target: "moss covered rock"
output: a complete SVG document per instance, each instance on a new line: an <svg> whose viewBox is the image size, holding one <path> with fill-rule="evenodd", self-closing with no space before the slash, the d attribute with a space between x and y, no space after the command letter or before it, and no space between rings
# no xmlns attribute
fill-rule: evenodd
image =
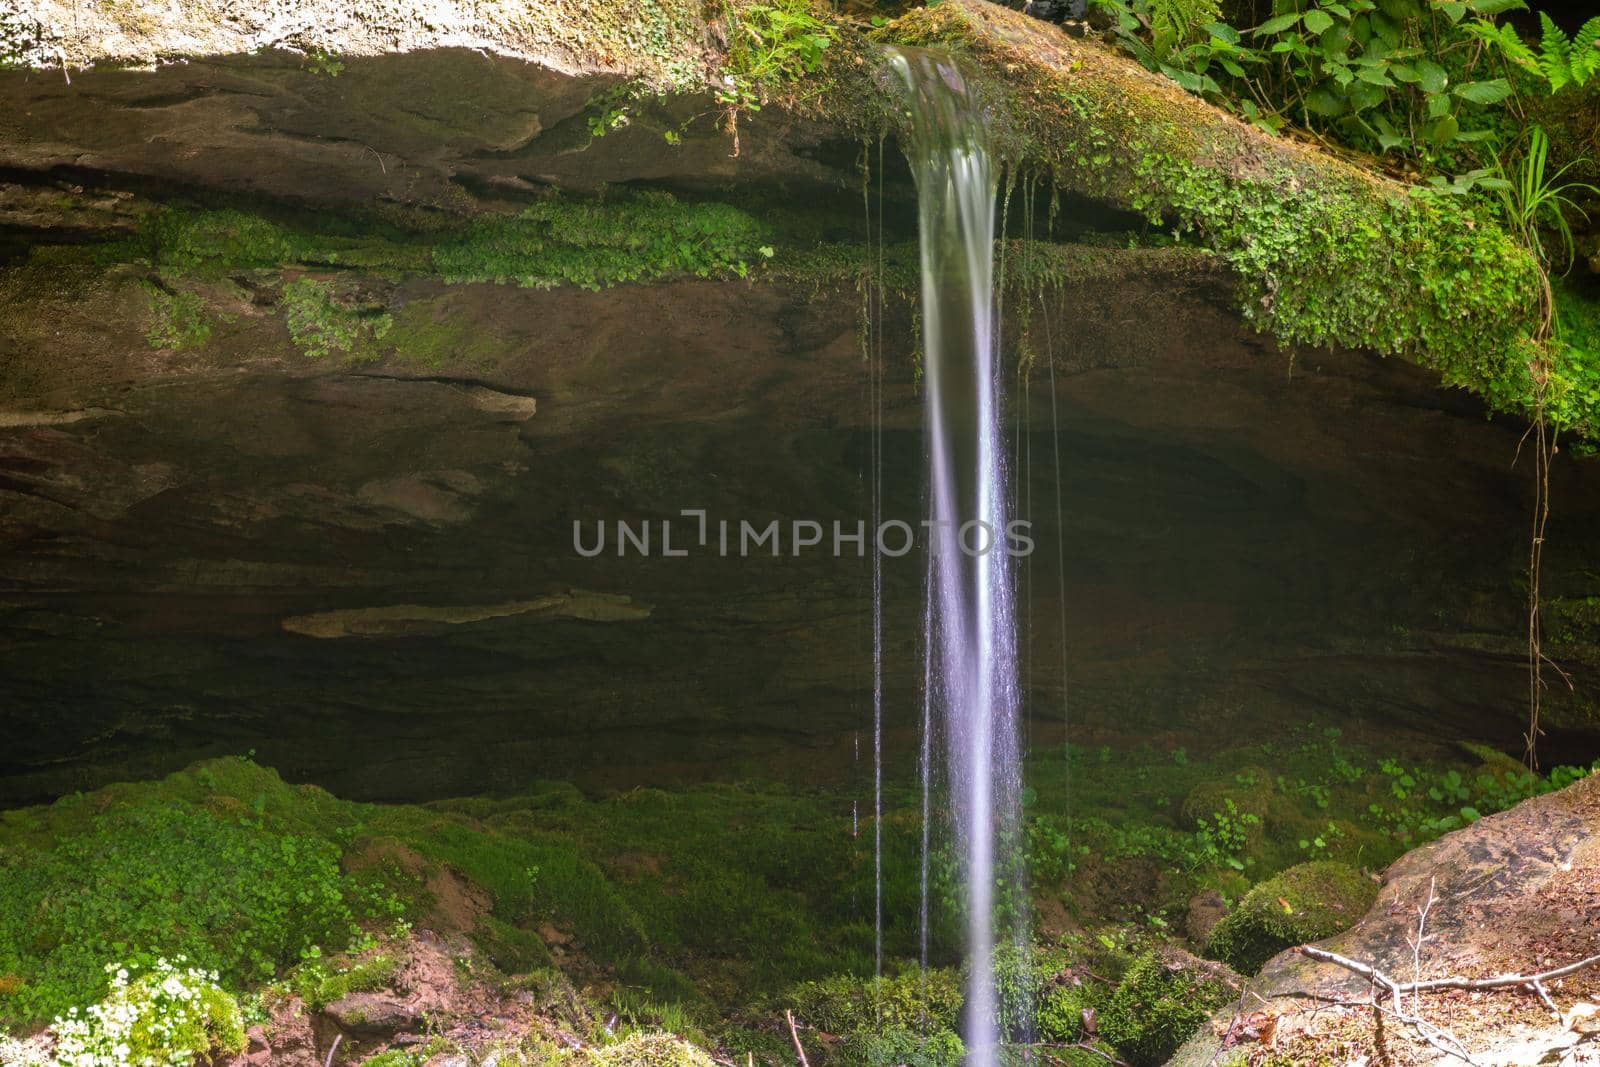
<svg viewBox="0 0 1600 1067"><path fill-rule="evenodd" d="M1137 1067L1163 1063L1218 1007L1237 996L1238 989L1225 970L1177 951L1165 953L1148 952L1136 959L1099 1016L1099 1034L1114 1045L1124 1059Z"/></svg>
<svg viewBox="0 0 1600 1067"><path fill-rule="evenodd" d="M673 1035L665 1033L646 1033L630 1037L620 1042L589 1054L584 1061L591 1067L714 1067L714 1062L708 1053Z"/></svg>
<svg viewBox="0 0 1600 1067"><path fill-rule="evenodd" d="M965 1049L960 1037L952 1030L938 1030L928 1034L896 1027L878 1033L860 1032L851 1036L839 1047L834 1061L844 1067L957 1067L964 1061Z"/></svg>
<svg viewBox="0 0 1600 1067"><path fill-rule="evenodd" d="M1245 973L1255 974L1267 960L1286 948L1325 938L1355 924L1376 897L1377 887L1363 872L1340 862L1322 861L1297 865L1254 887L1233 911L1213 927L1206 945L1207 953Z"/></svg>
<svg viewBox="0 0 1600 1067"><path fill-rule="evenodd" d="M909 971L901 975L875 979L843 974L800 984L789 994L797 1016L812 1026L834 1034L847 1034L855 1031L955 1029L963 998L960 977L955 971L934 969L927 972Z"/></svg>
<svg viewBox="0 0 1600 1067"><path fill-rule="evenodd" d="M1274 791L1272 774L1261 767L1249 767L1230 778L1202 782L1193 788L1183 802L1181 813L1185 825L1193 828L1203 819L1214 819L1219 813L1227 812L1227 801L1231 800L1237 813L1252 815L1264 821L1271 806Z"/></svg>

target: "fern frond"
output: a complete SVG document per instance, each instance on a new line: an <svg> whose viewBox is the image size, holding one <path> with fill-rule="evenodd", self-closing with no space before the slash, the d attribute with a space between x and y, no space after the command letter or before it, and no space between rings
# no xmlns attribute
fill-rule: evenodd
<svg viewBox="0 0 1600 1067"><path fill-rule="evenodd" d="M1540 18L1542 28L1540 66L1551 86L1552 91L1558 91L1571 80L1570 54L1571 45L1566 35L1553 21L1547 13L1540 11Z"/></svg>
<svg viewBox="0 0 1600 1067"><path fill-rule="evenodd" d="M1153 50L1158 58L1165 58L1168 54L1192 41L1206 24L1220 21L1220 0L1149 0L1150 21Z"/></svg>
<svg viewBox="0 0 1600 1067"><path fill-rule="evenodd" d="M1588 20L1573 39L1569 61L1574 81L1581 86L1589 77L1600 73L1600 15Z"/></svg>
<svg viewBox="0 0 1600 1067"><path fill-rule="evenodd" d="M1521 38L1511 24L1497 25L1488 19L1480 18L1463 26L1470 35L1498 49L1507 61L1516 66L1535 74L1543 74L1535 52Z"/></svg>

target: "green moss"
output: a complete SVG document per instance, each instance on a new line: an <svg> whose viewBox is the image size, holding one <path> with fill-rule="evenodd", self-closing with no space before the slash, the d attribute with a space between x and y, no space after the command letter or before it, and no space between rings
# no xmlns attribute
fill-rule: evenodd
<svg viewBox="0 0 1600 1067"><path fill-rule="evenodd" d="M0 897L0 972L21 979L20 989L0 999L0 1024L24 1025L98 999L105 987L105 962L139 963L160 955L184 954L198 965L219 970L225 981L241 984L268 978L319 943L341 946L353 937L358 921L395 915L398 906L368 881L342 873L334 823L323 821L322 797L302 797L272 773L241 761L218 761L160 782L114 787L86 796L69 797L49 807L0 813L0 880L8 887Z"/></svg>
<svg viewBox="0 0 1600 1067"><path fill-rule="evenodd" d="M1039 1037L1042 1041L1071 1044L1086 1037L1084 1012L1093 1009L1098 1017L1099 999L1087 984L1062 980L1049 983L1042 989L1034 1007L1034 1022Z"/></svg>
<svg viewBox="0 0 1600 1067"><path fill-rule="evenodd" d="M714 1067L714 1062L708 1054L674 1035L663 1033L647 1033L630 1037L616 1044L589 1051L583 1055L582 1062L592 1067Z"/></svg>
<svg viewBox="0 0 1600 1067"><path fill-rule="evenodd" d="M856 1032L847 1037L836 1054L837 1062L844 1067L957 1067L964 1062L965 1048L958 1034L950 1030L928 1032L891 1028L876 1032Z"/></svg>
<svg viewBox="0 0 1600 1067"><path fill-rule="evenodd" d="M546 944L537 932L514 926L491 915L480 918L475 936L477 945L497 968L509 975L522 974L553 966L553 960Z"/></svg>
<svg viewBox="0 0 1600 1067"><path fill-rule="evenodd" d="M498 282L540 287L569 284L595 289L624 283L678 277L742 276L769 254L766 229L749 214L723 203L680 201L665 192L637 192L588 201L554 197L538 202L516 216L491 216L446 227L407 217L399 227L373 222L365 228L310 229L235 210L192 210L174 206L156 214L142 235L103 246L102 262L142 258L169 276L215 279L236 271L275 269L287 266L357 268L382 275L439 277L452 282ZM302 286L290 295L305 304L303 321L332 350L348 338L344 329L323 322L338 308L314 287ZM410 339L425 352L441 343L436 336Z"/></svg>
<svg viewBox="0 0 1600 1067"><path fill-rule="evenodd" d="M1244 973L1255 974L1268 959L1287 948L1325 938L1348 928L1360 919L1375 898L1378 887L1359 870L1339 862L1321 861L1297 865L1253 887L1235 909L1214 926L1206 945L1207 953Z"/></svg>
<svg viewBox="0 0 1600 1067"><path fill-rule="evenodd" d="M389 953L376 953L355 960L346 967L331 969L319 957L296 968L290 979L290 988L314 1010L319 1010L351 993L375 991L386 987L393 981L398 965L397 959Z"/></svg>
<svg viewBox="0 0 1600 1067"><path fill-rule="evenodd" d="M1562 280L1553 286L1556 327L1555 336L1547 351L1552 364L1552 374L1545 401L1557 425L1580 428L1591 438L1600 437L1596 431L1600 426L1600 299L1594 292L1584 293L1576 284ZM1592 456L1596 447L1595 441L1578 441L1578 453Z"/></svg>
<svg viewBox="0 0 1600 1067"><path fill-rule="evenodd" d="M406 304L393 313L391 324L383 339L384 347L400 360L436 371L449 363L475 364L488 362L502 349L493 333L480 327L469 328L451 316L447 305L437 301L417 300Z"/></svg>
<svg viewBox="0 0 1600 1067"><path fill-rule="evenodd" d="M516 218L478 222L461 235L436 247L432 255L433 268L447 281L496 281L543 288L568 283L593 290L622 283L685 275L699 277L743 275L760 256L765 231L752 217L737 209L718 203L683 204L668 194L647 192L605 201L585 202L553 199L534 205Z"/></svg>
<svg viewBox="0 0 1600 1067"><path fill-rule="evenodd" d="M1554 644L1564 646L1600 643L1600 596L1560 597L1549 598L1544 601L1545 610L1550 617L1550 641Z"/></svg>
<svg viewBox="0 0 1600 1067"><path fill-rule="evenodd" d="M1237 995L1237 991L1218 978L1168 960L1153 952L1140 956L1129 969L1099 1017L1099 1034L1113 1045L1124 1059L1137 1067L1162 1063L1209 1018L1212 1013Z"/></svg>
<svg viewBox="0 0 1600 1067"><path fill-rule="evenodd" d="M838 975L797 985L789 995L798 1017L808 1024L836 1035L860 1030L875 1031L885 1028L904 1030L956 1029L963 996L961 978L954 970L933 969L926 972L910 971L894 977L864 978L852 975Z"/></svg>

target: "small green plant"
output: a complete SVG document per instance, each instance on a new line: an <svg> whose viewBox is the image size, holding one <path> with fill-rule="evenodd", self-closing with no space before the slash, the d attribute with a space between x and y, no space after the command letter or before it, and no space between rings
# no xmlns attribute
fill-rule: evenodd
<svg viewBox="0 0 1600 1067"><path fill-rule="evenodd" d="M104 1000L80 1012L76 1007L53 1021L57 1061L75 1067L189 1067L200 1057L241 1053L245 1046L244 1022L237 1002L219 986L217 973L185 965L188 961L182 955L170 961L160 957L143 973L114 963L105 966L110 988Z"/></svg>
<svg viewBox="0 0 1600 1067"><path fill-rule="evenodd" d="M314 74L322 76L335 77L344 70L344 64L337 53L318 47L307 52L305 67Z"/></svg>
<svg viewBox="0 0 1600 1067"><path fill-rule="evenodd" d="M205 302L197 293L181 290L173 290L152 282L146 282L146 288L151 300L152 324L146 335L147 342L154 348L172 351L203 346L211 336L211 325L207 315Z"/></svg>
<svg viewBox="0 0 1600 1067"><path fill-rule="evenodd" d="M1117 18L1117 37L1137 59L1187 88L1233 109L1263 129L1275 132L1288 122L1332 136L1354 147L1430 162L1445 160L1476 143L1495 139L1493 109L1514 95L1512 83L1484 57L1481 36L1505 29L1493 21L1498 13L1525 6L1518 0L1276 0L1267 19L1247 30L1204 16L1203 5L1186 0L1096 0ZM1468 13L1480 16L1470 27L1464 23Z"/></svg>
<svg viewBox="0 0 1600 1067"><path fill-rule="evenodd" d="M1252 829L1261 825L1261 817L1253 813L1241 812L1232 797L1225 797L1222 810L1214 812L1209 818L1202 817L1197 820L1202 858L1209 865L1223 865L1242 871L1251 863L1250 859L1241 857L1248 845Z"/></svg>
<svg viewBox="0 0 1600 1067"><path fill-rule="evenodd" d="M718 95L719 102L731 109L758 110L770 89L799 80L820 68L826 51L837 39L837 29L815 15L805 0L780 0L774 3L753 5L729 11L732 30L728 55L728 68Z"/></svg>
<svg viewBox="0 0 1600 1067"><path fill-rule="evenodd" d="M588 124L592 137L599 138L612 131L627 125L630 120L627 111L621 107L610 107L595 115L588 116Z"/></svg>
<svg viewBox="0 0 1600 1067"><path fill-rule="evenodd" d="M1569 210L1588 218L1571 197L1582 191L1600 196L1600 188L1584 182L1563 182L1563 177L1583 160L1569 163L1552 174L1547 174L1549 139L1543 128L1536 125L1529 129L1525 146L1508 162L1497 162L1498 176L1495 181L1483 183L1498 192L1508 226L1537 256L1545 269L1571 263L1576 245L1566 216ZM1545 230L1555 234L1559 242L1560 259L1545 246Z"/></svg>
<svg viewBox="0 0 1600 1067"><path fill-rule="evenodd" d="M631 120L631 107L646 90L639 82L627 81L598 94L589 101L586 123L593 138L598 139L615 130L627 126Z"/></svg>
<svg viewBox="0 0 1600 1067"><path fill-rule="evenodd" d="M1345 836L1345 832L1336 822L1328 821L1322 831L1309 838L1300 838L1296 844L1309 860L1327 859L1336 849Z"/></svg>
<svg viewBox="0 0 1600 1067"><path fill-rule="evenodd" d="M358 356L372 351L373 342L380 340L387 334L393 323L392 317L386 312L348 306L336 298L329 283L308 277L301 277L284 285L282 303L291 339L309 358L320 359L336 353Z"/></svg>
<svg viewBox="0 0 1600 1067"><path fill-rule="evenodd" d="M1189 43L1201 34L1203 26L1219 21L1220 15L1220 0L1149 0L1149 11L1152 46L1158 58L1164 58L1176 48Z"/></svg>

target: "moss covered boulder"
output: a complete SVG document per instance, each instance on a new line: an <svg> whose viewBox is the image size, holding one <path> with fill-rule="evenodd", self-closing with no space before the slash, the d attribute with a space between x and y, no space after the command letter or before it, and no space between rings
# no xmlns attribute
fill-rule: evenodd
<svg viewBox="0 0 1600 1067"><path fill-rule="evenodd" d="M1363 872L1340 862L1322 861L1297 865L1254 887L1233 911L1213 927L1206 945L1208 954L1246 973L1255 974L1267 960L1286 948L1328 937L1355 924L1376 897L1377 887Z"/></svg>
<svg viewBox="0 0 1600 1067"><path fill-rule="evenodd" d="M1217 1008L1238 996L1238 980L1225 969L1177 950L1145 953L1133 962L1099 1017L1099 1034L1116 1048L1124 1060L1139 1067L1163 1063Z"/></svg>
<svg viewBox="0 0 1600 1067"><path fill-rule="evenodd" d="M845 974L798 984L788 996L798 1017L811 1026L837 1035L859 1030L934 1028L955 1028L963 998L960 976L952 970L934 969L925 973L916 971L874 979Z"/></svg>

